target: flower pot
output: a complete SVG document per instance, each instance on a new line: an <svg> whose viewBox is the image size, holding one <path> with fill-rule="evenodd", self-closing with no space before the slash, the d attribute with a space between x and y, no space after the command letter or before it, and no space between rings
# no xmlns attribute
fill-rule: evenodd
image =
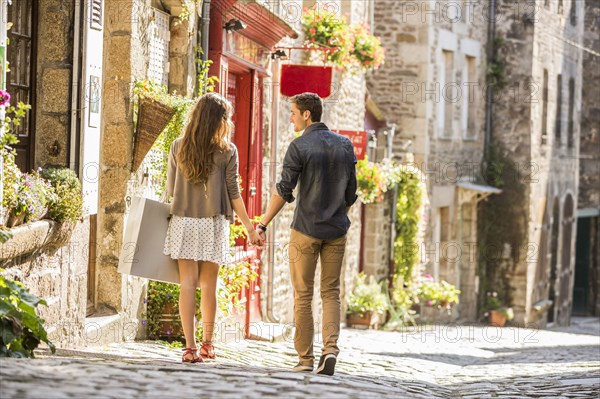
<svg viewBox="0 0 600 399"><path fill-rule="evenodd" d="M181 338L183 335L179 313L174 310L172 304L168 303L163 306L158 322L159 322L159 330L157 335L161 338L169 340L170 339L174 339Z"/></svg>
<svg viewBox="0 0 600 399"><path fill-rule="evenodd" d="M364 313L364 315L354 314L347 314L347 326L359 329L367 329L371 328L377 329L379 325L379 314L374 312L369 311Z"/></svg>
<svg viewBox="0 0 600 399"><path fill-rule="evenodd" d="M495 310L491 310L489 316L489 321L490 325L499 327L503 327L505 324L507 320L505 316L505 315L500 312Z"/></svg>
<svg viewBox="0 0 600 399"><path fill-rule="evenodd" d="M21 212L19 215L15 216L14 212L10 212L10 213L6 221L6 227L10 227L9 228L18 226L19 225L23 224L26 215L25 212Z"/></svg>

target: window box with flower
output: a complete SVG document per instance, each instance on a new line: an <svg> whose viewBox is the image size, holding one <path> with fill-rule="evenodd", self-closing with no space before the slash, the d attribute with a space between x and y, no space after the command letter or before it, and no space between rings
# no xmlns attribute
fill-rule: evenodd
<svg viewBox="0 0 600 399"><path fill-rule="evenodd" d="M29 173L22 173L15 163L15 152L10 146L19 142L13 132L13 130L31 107L21 102L15 107L9 104L10 96L6 91L0 91L0 101L6 112L5 118L2 122L4 131L0 144L3 166L2 182L3 186L2 205L4 226L12 229L24 223L32 224L46 217L49 223L39 223L32 227L14 230L13 237L3 244L2 259L11 259L51 245L57 247L68 241L76 223L82 217L82 197L80 181L74 172L65 168L54 168L42 169ZM45 230L47 234L41 234Z"/></svg>

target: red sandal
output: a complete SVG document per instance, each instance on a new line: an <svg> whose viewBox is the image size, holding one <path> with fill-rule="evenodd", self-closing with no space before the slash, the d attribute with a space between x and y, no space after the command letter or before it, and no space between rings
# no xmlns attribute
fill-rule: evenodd
<svg viewBox="0 0 600 399"><path fill-rule="evenodd" d="M201 346L199 353L200 353L200 357L204 360L205 359L215 360L216 358L214 347L212 343L213 342L203 342Z"/></svg>
<svg viewBox="0 0 600 399"><path fill-rule="evenodd" d="M203 362L202 356L198 356L197 352L197 348L184 348L183 351L182 358L182 362L185 363L196 363ZM191 358L187 357L185 357L189 355L193 356Z"/></svg>

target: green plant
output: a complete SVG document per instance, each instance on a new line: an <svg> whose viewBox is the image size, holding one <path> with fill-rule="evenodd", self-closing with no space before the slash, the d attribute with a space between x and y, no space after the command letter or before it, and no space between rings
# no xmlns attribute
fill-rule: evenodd
<svg viewBox="0 0 600 399"><path fill-rule="evenodd" d="M346 66L351 63L350 57L351 47L352 44L348 26L344 17L338 17L328 10L328 5L324 4L321 8L317 2L312 10L305 7L302 18L302 27L306 40L306 45L310 47L320 47L331 48L334 50L327 52L326 60L335 65L342 66Z"/></svg>
<svg viewBox="0 0 600 399"><path fill-rule="evenodd" d="M55 346L48 340L46 331L43 325L43 321L36 313L36 306L41 305L47 305L45 301L30 293L21 283L7 279L0 274L0 357L34 357L33 351L42 342L46 343L54 354ZM0 269L0 273L5 270Z"/></svg>
<svg viewBox="0 0 600 399"><path fill-rule="evenodd" d="M25 222L30 222L39 220L45 215L48 210L48 205L57 200L57 196L51 184L47 181L37 172L27 174L23 174L23 178L19 187L17 202L15 209L15 214L18 215L25 212Z"/></svg>
<svg viewBox="0 0 600 399"><path fill-rule="evenodd" d="M499 297L510 304L513 292L508 276L514 273L521 256L530 252L518 250L527 247L527 224L523 209L514 206L515 203L525 203L528 195L528 190L526 180L518 177L521 172L516 161L512 159L511 152L501 146L492 146L489 151L485 162L487 166L483 172L483 178L486 183L502 188L502 193L498 195L493 195L481 203L477 211L478 229L477 233L478 241L477 251L478 273L480 284L480 292L478 300L479 312L481 316L486 310L486 292L497 292Z"/></svg>
<svg viewBox="0 0 600 399"><path fill-rule="evenodd" d="M157 195L161 196L165 189L168 166L168 156L172 143L176 139L182 134L188 120L188 115L196 100L179 95L175 92L169 95L167 87L158 84L150 80L140 80L134 85L133 92L134 96L138 99L145 98L160 102L169 106L175 109L175 114L151 148L151 152L157 155L150 162L152 168L154 172L155 184L157 188ZM197 95L200 96L208 92L214 91L214 86L218 79L217 77L208 77L208 71L212 61L202 61L200 57L202 51L198 50L195 62L199 66L198 77L198 86ZM137 104L136 100L133 104Z"/></svg>
<svg viewBox="0 0 600 399"><path fill-rule="evenodd" d="M401 167L389 159L385 159L380 163L370 162L366 156L363 160L358 161L356 167L357 189L358 198L362 203L367 204L382 201L385 193L397 185L400 180L401 173Z"/></svg>
<svg viewBox="0 0 600 399"><path fill-rule="evenodd" d="M347 300L347 314L355 314L364 317L367 312L383 314L388 308L388 302L380 284L376 282L373 276L369 276L367 283L367 276L363 273L359 273L355 280L355 285Z"/></svg>
<svg viewBox="0 0 600 399"><path fill-rule="evenodd" d="M14 156L12 153L3 149L1 151L3 155L3 174L2 178L3 186L3 191L2 206L8 210L16 209L19 199L19 189L23 183L23 175L15 163Z"/></svg>
<svg viewBox="0 0 600 399"><path fill-rule="evenodd" d="M4 128L4 135L0 137L0 149L5 152L5 147L13 145L18 143L18 140L16 136L13 132L16 127L20 126L21 120L31 108L32 106L19 101L16 107L9 104L10 98L9 92L0 91L0 97L5 98L4 102L1 106L5 108L5 116L1 126Z"/></svg>
<svg viewBox="0 0 600 399"><path fill-rule="evenodd" d="M508 320L512 320L514 317L514 313L512 308L504 305L497 292L495 291L487 291L485 298L485 307L486 311L485 316L489 314L490 311L495 311L499 313L504 316Z"/></svg>
<svg viewBox="0 0 600 399"><path fill-rule="evenodd" d="M502 89L506 85L505 72L506 64L500 57L499 52L503 49L505 42L501 36L497 36L494 41L492 45L492 57L489 63L487 71L488 83L491 88L496 92Z"/></svg>
<svg viewBox="0 0 600 399"><path fill-rule="evenodd" d="M384 328L388 330L393 330L408 324L416 325L413 315L417 312L411 309L414 302L414 292L413 285L404 282L399 274L394 275L393 288L389 295L390 301L389 300L391 318L385 326Z"/></svg>
<svg viewBox="0 0 600 399"><path fill-rule="evenodd" d="M12 233L9 232L5 227L6 226L0 226L0 244L7 242L7 241L13 237Z"/></svg>
<svg viewBox="0 0 600 399"><path fill-rule="evenodd" d="M340 67L358 67L362 69L377 69L384 63L385 52L378 38L370 34L369 29L365 23L348 25L344 16L337 16L330 10L332 6L326 3L321 6L317 3L312 9L304 9L302 17L302 29L306 38L305 46L309 47L329 49L325 57L326 61Z"/></svg>
<svg viewBox="0 0 600 399"><path fill-rule="evenodd" d="M66 168L48 168L40 170L40 175L45 179L49 181L56 194L53 199L49 204L48 215L51 219L58 222L75 221L81 219L83 212L83 207L82 188L81 183L74 171Z"/></svg>
<svg viewBox="0 0 600 399"><path fill-rule="evenodd" d="M350 32L352 39L352 50L349 54L360 68L364 69L377 69L384 63L385 57L385 51L379 39L371 34L367 25L363 23L364 24L355 24L350 27Z"/></svg>
<svg viewBox="0 0 600 399"><path fill-rule="evenodd" d="M423 175L417 168L409 167L403 167L401 171L397 185L397 190L398 194L395 206L396 217L395 226L394 257L394 275L399 275L402 281L410 284L413 279L413 270L418 261L417 239L419 224L424 208L422 204L422 200L426 192Z"/></svg>
<svg viewBox="0 0 600 399"><path fill-rule="evenodd" d="M433 307L450 309L454 304L458 304L460 291L453 285L445 281L436 282L431 275L427 274L417 282L415 289L415 295L417 299L417 302L423 301L426 305L426 306Z"/></svg>

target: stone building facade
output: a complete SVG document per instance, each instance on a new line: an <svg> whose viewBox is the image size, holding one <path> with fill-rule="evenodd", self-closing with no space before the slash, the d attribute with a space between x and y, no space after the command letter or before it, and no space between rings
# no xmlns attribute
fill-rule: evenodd
<svg viewBox="0 0 600 399"><path fill-rule="evenodd" d="M73 61L73 49L72 34L77 7L74 1L59 2L48 0L34 2L24 2L18 7L14 1L8 7L8 20L13 26L8 34L11 42L7 50L11 70L7 77L7 88L14 98L32 105L32 109L25 118L21 129L17 131L20 143L14 147L17 151L17 165L24 171L30 171L39 167L70 167L70 145L72 114L75 109L70 101L74 93L72 79L77 67ZM87 280L90 220L87 216L75 225L71 234L70 228L46 220L13 228L13 239L0 246L4 276L21 282L35 294L46 299L47 306L39 306L39 315L45 319L49 338L59 346L84 345L88 338L85 334L85 320L87 309Z"/></svg>
<svg viewBox="0 0 600 399"><path fill-rule="evenodd" d="M577 231L575 279L573 293L573 311L582 314L600 315L600 155L600 94L600 73L597 67L600 55L600 3L592 1L586 1L584 14L583 61L583 79L585 83L582 88L581 128L579 160L579 189L577 205Z"/></svg>
<svg viewBox="0 0 600 399"><path fill-rule="evenodd" d="M389 123L397 126L393 146L395 156L406 152L406 143L411 142L408 151L414 154L414 163L425 175L430 206L425 242L419 246L420 258L424 271L434 276L436 280L447 280L461 290L460 304L451 317L470 320L476 318L477 290L477 260L469 253L477 240L477 203L492 191L478 181L478 167L483 155L485 109L484 94L486 64L485 49L488 27L484 15L485 2L462 3L395 1L377 0L375 4L375 34L379 36L386 51L386 65L368 77L368 90Z"/></svg>
<svg viewBox="0 0 600 399"><path fill-rule="evenodd" d="M13 229L14 239L2 245L2 262L6 277L20 281L35 294L46 299L48 306L39 307L51 340L60 347L77 346L135 338L143 335L142 321L146 281L118 273L117 268L128 198L140 191L140 176L130 173L133 138L133 106L131 92L134 82L147 76L149 63L149 43L156 12L169 13L164 4L174 5L174 16L179 15L181 2L177 1L121 0L67 1L42 0L13 3L9 8L9 20L19 31L12 52L28 50L28 54L19 53L19 57L31 57L31 68L24 72L22 62L13 62L13 76L8 78L10 92L12 84L29 87L28 98L22 93L14 97L33 105L27 125L29 130L17 147L17 163L24 170L50 166L69 167L79 174L83 186L85 206L84 216L71 232L63 226L44 220ZM190 93L195 84L194 55L188 50L195 46L195 37L187 22L176 23L176 18L168 16L175 44L168 56L182 76L171 74L173 87L181 93ZM100 110L97 122L90 119L92 108ZM29 41L26 45L17 45L21 36ZM94 75L98 80L90 83L89 75ZM197 23L193 14L190 23Z"/></svg>
<svg viewBox="0 0 600 399"><path fill-rule="evenodd" d="M496 206L496 217L507 221L507 226L497 226L496 240L492 244L502 252L501 280L508 282L507 294L514 308L516 322L544 326L549 322L568 325L571 314L574 262L575 214L578 193L582 68L583 55L580 47L573 44L581 43L583 32L584 3L577 1L549 1L520 5L514 2L504 1L499 3L495 35L503 40L495 58L504 65L506 86L493 101L492 143L502 153L508 169L513 171L512 178L506 175L502 194L489 205Z"/></svg>

